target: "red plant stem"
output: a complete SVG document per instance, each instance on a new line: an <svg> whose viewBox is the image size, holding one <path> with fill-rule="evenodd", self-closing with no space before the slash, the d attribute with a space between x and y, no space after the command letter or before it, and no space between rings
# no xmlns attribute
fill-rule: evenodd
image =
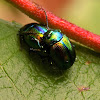
<svg viewBox="0 0 100 100"><path fill-rule="evenodd" d="M83 29L84 28L81 28L63 19L57 17L50 12L45 10L47 14L49 26L53 28L59 29L70 38L80 43L84 44L84 45L89 47L93 49L97 52L100 52L100 36L95 34L93 34L93 33ZM11 3L21 10L21 11L25 13L32 18L40 22L41 23L45 23L46 25L46 17L44 11L44 9L36 4L32 2L31 2L28 0L5 0Z"/></svg>

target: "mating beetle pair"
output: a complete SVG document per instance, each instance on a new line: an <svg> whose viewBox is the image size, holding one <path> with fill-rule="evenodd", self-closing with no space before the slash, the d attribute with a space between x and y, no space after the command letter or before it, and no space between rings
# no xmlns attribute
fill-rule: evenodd
<svg viewBox="0 0 100 100"><path fill-rule="evenodd" d="M67 69L72 66L75 60L76 56L75 51L72 44L71 43L67 36L61 33L61 31L53 29L49 29L48 26L47 14L46 17L47 26L41 25L42 24L32 23L28 24L22 27L19 32L20 39L21 41L24 40L29 46L31 51L32 49L33 53L35 51L43 56L45 56L49 57L52 61L53 62L56 64L59 69L63 70ZM46 15L46 12L45 13Z"/></svg>

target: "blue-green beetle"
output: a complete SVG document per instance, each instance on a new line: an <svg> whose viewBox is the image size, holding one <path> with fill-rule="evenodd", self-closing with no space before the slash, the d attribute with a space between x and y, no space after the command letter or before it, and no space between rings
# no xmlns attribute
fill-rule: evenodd
<svg viewBox="0 0 100 100"><path fill-rule="evenodd" d="M67 36L62 33L61 32L60 30L50 29L48 26L47 14L46 17L47 26L41 25L42 24L32 23L28 24L22 27L19 32L20 39L21 41L23 40L29 45L30 49L30 50L35 51L43 56L46 56L50 58L51 60L52 58L52 62L54 62L60 70L65 70L72 66L75 60L76 56L75 50L74 50L73 46ZM46 15L46 12L45 13Z"/></svg>

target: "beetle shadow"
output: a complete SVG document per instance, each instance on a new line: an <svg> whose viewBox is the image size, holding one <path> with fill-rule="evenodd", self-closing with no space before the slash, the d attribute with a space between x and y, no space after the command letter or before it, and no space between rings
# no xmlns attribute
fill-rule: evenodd
<svg viewBox="0 0 100 100"><path fill-rule="evenodd" d="M57 68L59 67L55 66L57 65L53 63L52 66L50 63L48 59L48 57L47 57L42 58L44 57L40 58L42 57L35 51L34 52L29 50L29 46L25 43L24 42L20 45L22 46L20 48L22 52L23 50L27 53L25 53L28 58L29 58L30 62L32 65L36 65L36 68L35 66L31 66L33 67L33 69L37 70L42 73L47 75L49 78L49 76L58 77L62 76L66 71L67 70L61 70Z"/></svg>
<svg viewBox="0 0 100 100"><path fill-rule="evenodd" d="M48 76L52 76L50 75L57 77L62 76L65 72L67 70L62 70L58 69L57 65L53 63L54 64L50 64L50 60L49 62L48 57L43 57L45 58L42 57L41 59L40 55L35 52L30 52L31 55L28 56L30 60L34 63L35 63L35 64L38 68L37 69L41 72L47 75ZM34 58L33 56L34 54ZM34 67L34 66L33 65L33 67Z"/></svg>

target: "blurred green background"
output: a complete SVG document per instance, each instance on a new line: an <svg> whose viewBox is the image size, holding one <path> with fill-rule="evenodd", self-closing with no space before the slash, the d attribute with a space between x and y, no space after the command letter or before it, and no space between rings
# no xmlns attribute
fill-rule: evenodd
<svg viewBox="0 0 100 100"><path fill-rule="evenodd" d="M99 29L100 23L100 1L98 0L48 0L50 1L46 0L29 0L32 2L34 1L35 2L43 7L48 10L52 12L56 15L69 21L70 22L71 22L79 26L96 34L100 34L100 27ZM31 19L27 16L22 13L11 5L5 1L4 0L0 0L0 18L6 20L11 21L15 21L19 23L24 24L32 22L34 22L33 19Z"/></svg>

